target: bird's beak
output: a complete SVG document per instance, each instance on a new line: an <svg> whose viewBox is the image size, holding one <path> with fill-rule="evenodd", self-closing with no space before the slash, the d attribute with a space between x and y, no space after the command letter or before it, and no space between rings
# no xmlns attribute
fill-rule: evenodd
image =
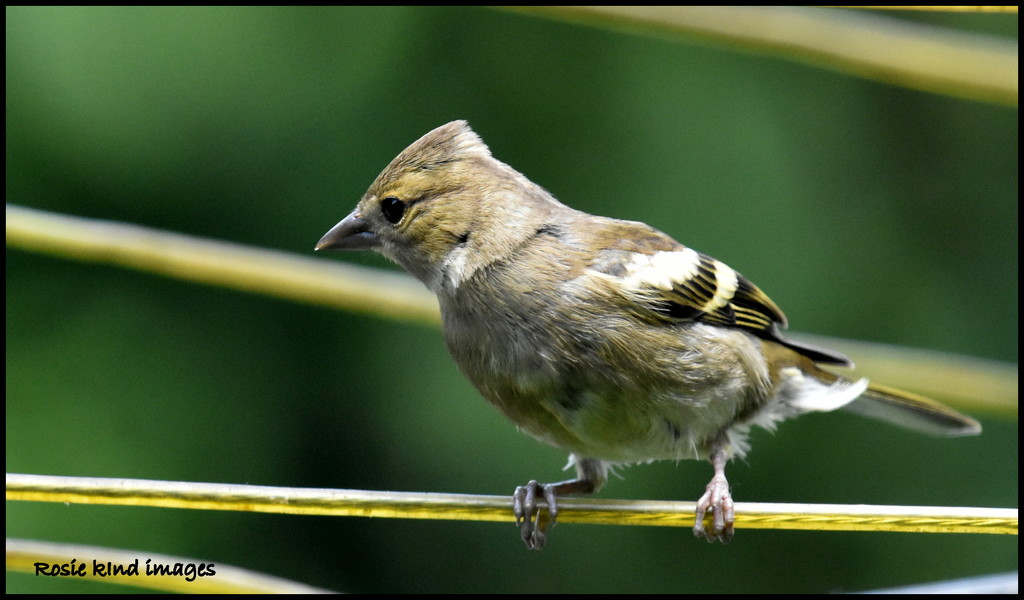
<svg viewBox="0 0 1024 600"><path fill-rule="evenodd" d="M376 236L369 228L369 224L359 215L354 211L325 234L315 246L315 250L331 249L342 250L361 250L378 248L379 244Z"/></svg>

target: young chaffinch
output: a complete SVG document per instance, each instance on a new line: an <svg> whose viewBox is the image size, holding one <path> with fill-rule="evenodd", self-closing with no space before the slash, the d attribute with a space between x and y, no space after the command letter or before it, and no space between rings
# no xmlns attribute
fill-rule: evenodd
<svg viewBox="0 0 1024 600"><path fill-rule="evenodd" d="M557 519L557 496L595 492L603 486L612 465L666 459L708 459L715 473L697 505L694 535L727 542L733 535L734 506L724 471L727 460L746 455L752 425L772 429L778 422L805 412L844 409L932 434L963 435L980 433L977 421L926 398L841 377L816 365L853 366L842 354L786 339L779 330L787 325L782 311L754 284L723 263L687 247L646 224L591 215L565 206L513 168L493 158L488 148L464 121L454 121L431 131L403 151L379 174L353 212L322 237L315 249L374 250L395 261L438 296L447 347L461 370L489 402L531 437L569 452L577 478L543 485L533 480L513 493L513 513L527 547L541 549L546 539L539 517L538 495L546 500L551 524ZM711 528L705 530L704 517L712 512Z"/></svg>

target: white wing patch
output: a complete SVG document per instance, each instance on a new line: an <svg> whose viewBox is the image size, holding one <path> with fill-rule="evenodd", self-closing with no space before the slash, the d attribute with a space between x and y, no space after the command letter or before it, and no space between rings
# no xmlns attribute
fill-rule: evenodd
<svg viewBox="0 0 1024 600"><path fill-rule="evenodd" d="M625 266L626 274L623 279L627 286L637 289L651 287L666 292L683 289L693 292L688 296L694 301L705 300L692 306L695 310L708 313L722 309L731 303L738 289L739 276L732 268L718 260L703 256L688 247L681 250L657 252L651 255L636 253Z"/></svg>
<svg viewBox="0 0 1024 600"><path fill-rule="evenodd" d="M625 265L627 274L624 278L628 286L635 288L650 286L663 291L669 291L680 282L684 282L696 276L700 262L700 255L692 249L687 248L677 251L660 251L651 255L638 253L633 254L631 261Z"/></svg>
<svg viewBox="0 0 1024 600"><path fill-rule="evenodd" d="M711 312L725 306L731 302L737 290L738 284L738 275L734 270L720 261L714 259L714 267L716 279L716 288L713 298L702 308L703 312Z"/></svg>

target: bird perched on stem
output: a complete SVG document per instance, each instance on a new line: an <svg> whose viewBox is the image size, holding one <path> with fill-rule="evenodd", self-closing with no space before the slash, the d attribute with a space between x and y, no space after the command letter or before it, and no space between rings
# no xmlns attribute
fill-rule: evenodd
<svg viewBox="0 0 1024 600"><path fill-rule="evenodd" d="M754 284L724 263L687 247L646 224L591 215L566 206L511 167L497 160L465 121L454 121L431 131L403 151L379 175L351 213L322 237L315 249L375 250L399 264L438 296L447 347L461 370L489 402L531 437L569 452L576 478L545 485L532 480L513 493L513 513L527 547L541 549L546 539L539 508L546 503L550 524L556 521L558 496L597 492L613 465L665 459L708 459L715 473L697 504L694 535L727 542L733 535L734 507L724 469L729 459L746 455L751 426L773 428L778 422L805 412L844 409L936 435L963 435L981 432L977 421L926 398L841 377L818 365L852 366L842 354L787 339L781 333L787 322L781 310Z"/></svg>

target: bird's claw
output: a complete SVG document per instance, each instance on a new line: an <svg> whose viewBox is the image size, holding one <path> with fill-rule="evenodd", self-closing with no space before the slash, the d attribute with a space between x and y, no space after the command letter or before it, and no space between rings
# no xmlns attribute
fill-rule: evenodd
<svg viewBox="0 0 1024 600"><path fill-rule="evenodd" d="M517 487L513 495L513 510L516 524L520 529L521 537L528 549L541 550L545 544L546 538L545 529L550 526L554 526L557 516L555 486L542 484L533 480L524 486ZM541 510L537 503L538 494L542 495L548 507L548 515L546 519L542 519Z"/></svg>
<svg viewBox="0 0 1024 600"><path fill-rule="evenodd" d="M705 537L709 542L720 541L727 544L734 536L734 504L730 492L728 483L724 475L716 474L707 485L705 492L697 502L696 509L696 521L693 529L695 537ZM712 527L708 531L704 525L704 519L709 508L712 512Z"/></svg>

